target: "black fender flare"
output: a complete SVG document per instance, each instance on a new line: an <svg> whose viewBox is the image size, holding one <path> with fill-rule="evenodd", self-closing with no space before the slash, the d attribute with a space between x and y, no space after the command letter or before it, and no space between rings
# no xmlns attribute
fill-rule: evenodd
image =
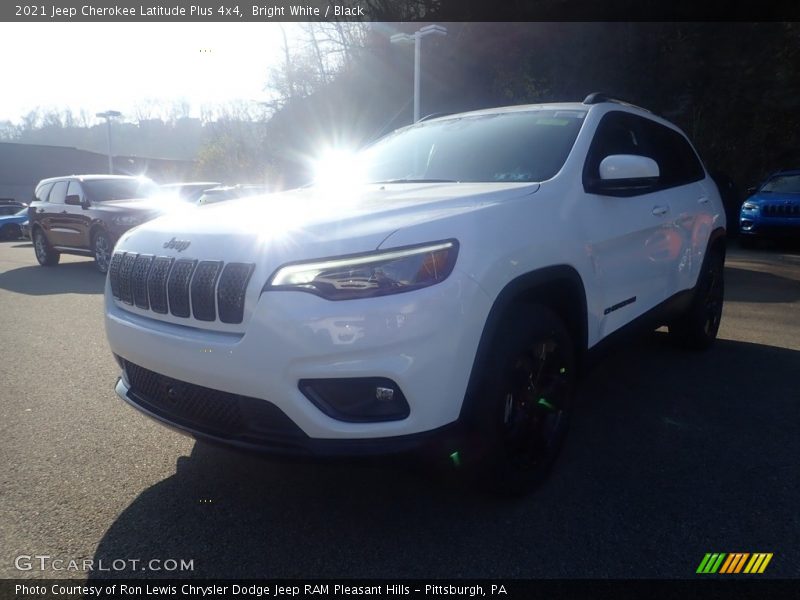
<svg viewBox="0 0 800 600"><path fill-rule="evenodd" d="M575 305L570 308L570 317L574 311L579 313L565 325L574 338L576 359L580 362L580 357L586 352L588 336L588 317L585 287L579 274L574 267L565 264L546 267L529 272L519 276L507 283L495 299L486 319L475 355L458 421L468 422L473 414L482 372L486 365L489 354L502 323L510 308L520 302L537 303L537 298L546 299L554 290L569 288ZM564 313L558 307L552 307L558 312Z"/></svg>

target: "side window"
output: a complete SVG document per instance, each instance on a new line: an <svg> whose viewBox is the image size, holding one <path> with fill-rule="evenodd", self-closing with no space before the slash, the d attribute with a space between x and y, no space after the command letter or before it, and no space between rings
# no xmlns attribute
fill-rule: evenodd
<svg viewBox="0 0 800 600"><path fill-rule="evenodd" d="M584 167L584 181L599 179L599 165L606 156L619 154L647 155L646 150L643 146L636 116L620 111L612 111L603 116L599 124L589 149Z"/></svg>
<svg viewBox="0 0 800 600"><path fill-rule="evenodd" d="M641 128L643 142L648 149L647 154L657 162L660 168L659 185L661 189L685 185L703 179L705 175L703 168L693 149L686 139L679 132L647 119L642 119Z"/></svg>
<svg viewBox="0 0 800 600"><path fill-rule="evenodd" d="M79 182L73 180L69 182L68 190L66 195L76 195L83 199L83 195L81 186Z"/></svg>
<svg viewBox="0 0 800 600"><path fill-rule="evenodd" d="M33 201L48 202L48 196L53 186L53 182L49 182L38 187L35 192Z"/></svg>
<svg viewBox="0 0 800 600"><path fill-rule="evenodd" d="M57 181L53 187L50 193L49 200L50 203L63 204L65 200L67 188L68 186L67 181Z"/></svg>

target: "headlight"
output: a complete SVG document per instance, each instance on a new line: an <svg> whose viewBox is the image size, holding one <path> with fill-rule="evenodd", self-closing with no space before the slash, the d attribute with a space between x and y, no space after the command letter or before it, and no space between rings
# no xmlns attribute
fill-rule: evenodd
<svg viewBox="0 0 800 600"><path fill-rule="evenodd" d="M758 210L758 205L754 203L750 202L744 202L742 206L743 211L744 210Z"/></svg>
<svg viewBox="0 0 800 600"><path fill-rule="evenodd" d="M265 286L264 290L290 290L310 292L329 300L342 300L373 297L410 291L433 285L447 279L454 267L458 251L458 242L454 240L442 241L358 255L346 256L330 259L286 265L278 269Z"/></svg>

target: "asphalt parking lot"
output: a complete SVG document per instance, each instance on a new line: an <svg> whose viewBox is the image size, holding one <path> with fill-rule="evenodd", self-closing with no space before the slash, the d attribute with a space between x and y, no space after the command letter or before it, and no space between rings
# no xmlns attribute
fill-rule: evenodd
<svg viewBox="0 0 800 600"><path fill-rule="evenodd" d="M0 242L0 577L87 577L82 571L17 570L18 556L45 555L62 560L193 560L190 572L124 571L120 575L219 577L481 577L691 577L706 552L774 552L765 576L800 577L800 383L800 251L769 248L745 252L731 247L726 265L726 304L718 344L706 354L688 354L674 348L659 331L608 358L582 382L579 407L558 467L539 493L522 500L502 500L476 492L436 473L395 465L278 463L205 446L155 424L125 405L113 392L118 370L106 345L102 315L102 279L88 259L64 256L58 268L39 268L29 242Z"/></svg>

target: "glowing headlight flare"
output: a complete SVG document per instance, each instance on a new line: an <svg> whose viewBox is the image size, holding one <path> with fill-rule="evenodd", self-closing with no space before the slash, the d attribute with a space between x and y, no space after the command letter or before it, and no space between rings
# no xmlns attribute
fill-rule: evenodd
<svg viewBox="0 0 800 600"><path fill-rule="evenodd" d="M314 178L315 184L324 188L350 188L357 187L365 181L365 174L362 159L358 153L340 149L326 151L318 160L314 161Z"/></svg>
<svg viewBox="0 0 800 600"><path fill-rule="evenodd" d="M278 269L263 290L293 290L310 292L330 300L339 300L372 297L414 290L441 282L449 276L453 269L458 251L458 242L453 240L432 243L361 255L287 265Z"/></svg>

